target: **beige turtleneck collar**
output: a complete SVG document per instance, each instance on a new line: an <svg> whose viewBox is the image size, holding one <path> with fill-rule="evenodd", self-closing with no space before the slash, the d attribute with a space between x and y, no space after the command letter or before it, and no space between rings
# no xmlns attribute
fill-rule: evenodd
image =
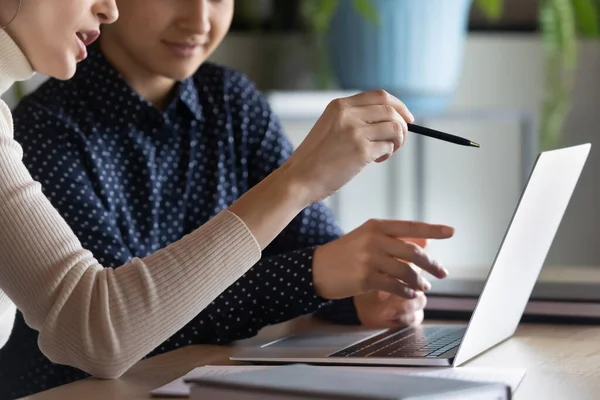
<svg viewBox="0 0 600 400"><path fill-rule="evenodd" d="M0 95L4 93L16 81L22 81L31 78L34 72L29 62L24 54L12 38L4 30L0 30Z"/></svg>

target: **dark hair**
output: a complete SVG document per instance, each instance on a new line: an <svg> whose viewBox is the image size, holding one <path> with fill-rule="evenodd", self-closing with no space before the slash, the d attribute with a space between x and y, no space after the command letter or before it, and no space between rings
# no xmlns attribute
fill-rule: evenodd
<svg viewBox="0 0 600 400"><path fill-rule="evenodd" d="M7 23L3 24L1 20L0 23L0 30L4 30L6 28L15 20L19 13L22 5L22 1L24 0L18 0L18 4L17 9L12 17Z"/></svg>

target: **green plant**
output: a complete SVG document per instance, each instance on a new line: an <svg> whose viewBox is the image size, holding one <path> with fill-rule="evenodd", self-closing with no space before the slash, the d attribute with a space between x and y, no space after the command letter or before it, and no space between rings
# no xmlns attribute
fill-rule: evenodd
<svg viewBox="0 0 600 400"><path fill-rule="evenodd" d="M300 4L301 10L301 15L312 33L316 44L317 74L317 86L321 89L325 89L330 87L332 83L332 75L326 54L326 48L325 35L329 27L332 18L339 4L339 0L301 0ZM378 15L370 0L352 0L352 4L355 10L367 20L378 25Z"/></svg>

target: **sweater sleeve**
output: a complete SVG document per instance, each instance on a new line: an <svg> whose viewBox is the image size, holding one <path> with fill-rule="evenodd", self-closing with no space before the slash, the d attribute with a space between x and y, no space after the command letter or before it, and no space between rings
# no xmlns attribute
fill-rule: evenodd
<svg viewBox="0 0 600 400"><path fill-rule="evenodd" d="M261 255L260 247L242 220L229 211L223 211L207 223L179 241L144 259L137 259L117 269L103 268L81 244L70 228L42 193L40 184L34 181L22 162L22 148L13 139L12 120L8 108L0 100L0 249L0 287L22 312L28 325L39 331L39 347L51 361L76 367L98 377L109 378L117 377L186 324L257 262Z"/></svg>

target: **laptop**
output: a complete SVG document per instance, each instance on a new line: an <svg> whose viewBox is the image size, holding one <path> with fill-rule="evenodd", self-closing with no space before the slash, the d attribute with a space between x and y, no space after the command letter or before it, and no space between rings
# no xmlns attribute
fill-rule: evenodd
<svg viewBox="0 0 600 400"><path fill-rule="evenodd" d="M564 214L588 157L591 145L584 144L542 153L538 156L488 275L484 286L468 324L423 324L418 327L401 329L355 330L349 327L340 333L306 332L283 337L261 346L250 347L239 352L230 360L256 363L279 364L289 363L416 366L458 366L511 337L515 332Z"/></svg>

